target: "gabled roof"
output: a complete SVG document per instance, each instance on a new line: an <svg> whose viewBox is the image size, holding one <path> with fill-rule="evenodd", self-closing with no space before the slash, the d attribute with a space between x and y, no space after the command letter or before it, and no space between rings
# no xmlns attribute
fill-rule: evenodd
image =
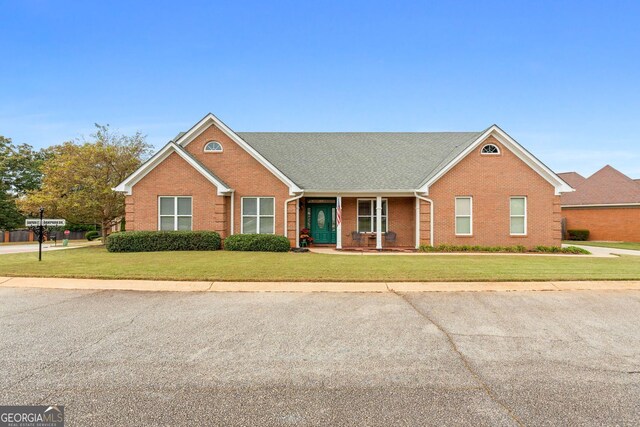
<svg viewBox="0 0 640 427"><path fill-rule="evenodd" d="M558 173L558 176L571 186L575 188L576 186L586 180L586 178L576 172L565 172L563 173Z"/></svg>
<svg viewBox="0 0 640 427"><path fill-rule="evenodd" d="M218 195L223 195L232 191L228 185L213 173L205 166L183 148L171 141L162 148L130 175L121 183L112 190L116 191L123 192L129 195L132 194L132 187L172 153L176 153L190 165L200 173L216 187Z"/></svg>
<svg viewBox="0 0 640 427"><path fill-rule="evenodd" d="M261 132L238 132L239 136L306 191L343 191L398 190L413 191L418 187L427 174L444 162L453 158L475 140L483 132L375 133L368 132L302 133Z"/></svg>
<svg viewBox="0 0 640 427"><path fill-rule="evenodd" d="M555 187L557 193L574 190L552 171L497 126L492 126L483 131L471 132L329 132L316 133L274 132L235 132L210 113L186 132L182 132L149 161L117 187L118 191L130 191L140 174L146 174L161 161L159 155L167 149L173 149L200 171L222 186L217 191L231 191L225 184L183 148L213 124L288 186L291 194L306 192L421 192L428 195L429 187L491 135Z"/></svg>
<svg viewBox="0 0 640 427"><path fill-rule="evenodd" d="M185 147L204 131L212 125L214 125L224 133L239 146L260 163L275 176L288 186L291 194L297 193L302 190L285 174L270 162L260 153L248 144L241 138L223 122L210 112L207 115L186 132L182 132L177 135L173 142L181 147Z"/></svg>
<svg viewBox="0 0 640 427"><path fill-rule="evenodd" d="M421 184L418 191L428 194L430 186L436 182L470 153L477 148L490 136L494 138L548 182L555 187L555 195L560 195L561 193L574 191L573 188L560 178L549 168L499 127L494 124L483 132L450 161L446 159L434 169L429 174Z"/></svg>
<svg viewBox="0 0 640 427"><path fill-rule="evenodd" d="M612 205L640 204L640 186L637 182L623 174L611 166L607 165L576 186L576 191L573 193L563 194L561 198L561 205L566 206Z"/></svg>

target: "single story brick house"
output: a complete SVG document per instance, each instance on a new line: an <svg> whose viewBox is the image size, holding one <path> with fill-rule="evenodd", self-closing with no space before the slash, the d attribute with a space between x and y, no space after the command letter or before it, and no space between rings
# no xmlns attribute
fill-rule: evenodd
<svg viewBox="0 0 640 427"><path fill-rule="evenodd" d="M363 246L378 249L389 247L415 248L421 245L453 244L466 245L561 245L560 193L573 190L570 186L496 125L479 132L383 133L307 133L235 132L212 114L208 114L190 129L173 139L113 190L126 193L126 230L214 230L225 236L240 233L273 233L287 236L293 247L299 246L300 230L307 227L316 244L334 246L338 249Z"/></svg>
<svg viewBox="0 0 640 427"><path fill-rule="evenodd" d="M561 198L562 215L566 222L566 229L585 229L590 231L590 240L617 241L627 241L640 242L640 180L634 180L609 165L607 165L586 179L575 171L557 174L574 188L576 192L563 194Z"/></svg>

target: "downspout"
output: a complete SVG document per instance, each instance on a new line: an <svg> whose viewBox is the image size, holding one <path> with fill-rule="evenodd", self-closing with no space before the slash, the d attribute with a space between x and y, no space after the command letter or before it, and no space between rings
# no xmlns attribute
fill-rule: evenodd
<svg viewBox="0 0 640 427"><path fill-rule="evenodd" d="M427 201L430 205L430 242L431 246L435 246L434 237L434 204L433 200L423 196L418 195L418 191L414 191L414 194L417 199ZM419 226L420 228L419 219L420 203L418 203L416 208L417 216L416 226L417 228L416 235L419 236ZM418 237L416 240L416 249L418 249L420 244Z"/></svg>
<svg viewBox="0 0 640 427"><path fill-rule="evenodd" d="M230 235L234 235L234 216L235 218L234 212L234 208L235 190L231 190L230 193L231 193L230 210Z"/></svg>
<svg viewBox="0 0 640 427"><path fill-rule="evenodd" d="M285 200L284 205L284 234L288 239L288 204L293 201L297 201L305 195L303 190L299 195ZM296 204L296 228L295 247L299 249L299 204Z"/></svg>

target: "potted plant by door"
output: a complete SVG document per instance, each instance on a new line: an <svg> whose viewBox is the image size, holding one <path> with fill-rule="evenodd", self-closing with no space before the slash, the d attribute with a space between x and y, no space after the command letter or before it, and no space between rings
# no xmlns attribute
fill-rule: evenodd
<svg viewBox="0 0 640 427"><path fill-rule="evenodd" d="M307 228L303 228L299 237L300 239L300 246L303 247L307 247L311 244L312 244L314 239L312 238L310 234L310 230Z"/></svg>

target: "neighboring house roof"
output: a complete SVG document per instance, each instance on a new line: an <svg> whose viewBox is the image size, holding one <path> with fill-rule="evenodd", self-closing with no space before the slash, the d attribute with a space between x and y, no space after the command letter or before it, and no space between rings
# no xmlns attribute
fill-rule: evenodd
<svg viewBox="0 0 640 427"><path fill-rule="evenodd" d="M356 191L377 190L409 190L416 189L428 174L454 158L480 136L483 132L378 133L354 133L350 132L322 133L238 132L237 134L304 190Z"/></svg>
<svg viewBox="0 0 640 427"><path fill-rule="evenodd" d="M635 181L628 177L611 166L607 165L580 183L575 187L576 191L572 193L563 194L561 197L561 205L566 206L612 205L640 204L640 185Z"/></svg>
<svg viewBox="0 0 640 427"><path fill-rule="evenodd" d="M171 141L145 162L134 172L130 175L121 183L112 190L122 192L127 194L131 194L132 187L171 154L175 152L177 154L213 184L216 186L218 194L222 195L231 191L228 185L213 173L203 164L183 148Z"/></svg>
<svg viewBox="0 0 640 427"><path fill-rule="evenodd" d="M571 186L575 188L576 186L586 180L586 178L576 172L566 172L562 173L558 173L557 175L567 183Z"/></svg>

